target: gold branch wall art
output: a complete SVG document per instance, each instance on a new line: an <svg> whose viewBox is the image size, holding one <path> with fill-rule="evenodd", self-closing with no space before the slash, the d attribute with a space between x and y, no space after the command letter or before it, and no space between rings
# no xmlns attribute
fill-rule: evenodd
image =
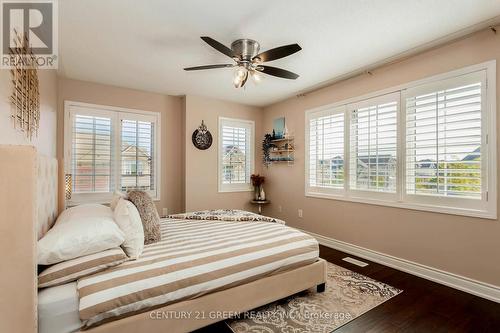
<svg viewBox="0 0 500 333"><path fill-rule="evenodd" d="M31 141L34 133L37 137L40 118L40 107L39 84L37 72L37 64L36 59L31 50L28 39L24 36L16 33L15 42L16 47L11 49L12 54L17 60L14 67L11 69L13 88L12 94L10 98L12 105L12 116L14 128L18 129L26 134L27 138Z"/></svg>

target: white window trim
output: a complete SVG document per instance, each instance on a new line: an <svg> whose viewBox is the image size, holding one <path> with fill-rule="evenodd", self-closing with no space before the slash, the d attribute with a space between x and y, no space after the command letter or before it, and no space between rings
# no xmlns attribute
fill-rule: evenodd
<svg viewBox="0 0 500 333"><path fill-rule="evenodd" d="M160 201L161 195L161 113L157 112L111 106L71 101L66 100L64 103L64 167L65 173L71 173L72 135L71 112L71 106L95 109L95 111L86 112L97 116L107 116L113 119L112 124L112 128L114 132L115 148L114 152L116 157L120 157L121 138L121 134L119 130L119 121L124 118L129 119L144 119L144 117L148 117L156 123L155 134L155 149L154 153L155 159L155 177L156 191L150 193L154 201ZM100 203L105 204L110 203L113 193L86 193L74 194L67 204ZM115 189L119 190L121 170L121 163L114 163L114 179Z"/></svg>
<svg viewBox="0 0 500 333"><path fill-rule="evenodd" d="M218 120L218 164L217 168L218 186L218 193L233 192L245 192L252 191L253 189L250 181L244 184L223 184L222 181L222 153L221 149L222 145L222 128L223 122L229 122L244 123L250 126L251 130L250 147L250 169L250 175L254 173L255 167L255 122L252 120L240 119L223 117L219 117Z"/></svg>
<svg viewBox="0 0 500 333"><path fill-rule="evenodd" d="M467 67L389 88L305 111L305 197L329 199L424 211L492 219L497 219L497 168L496 99L496 59ZM406 195L404 178L406 157L403 151L405 147L404 136L405 129L403 127L406 109L404 91L417 86L472 73L480 71L486 71L485 101L482 125L484 137L483 144L485 148L485 165L487 169L487 179L485 183L487 194L487 203L480 209L464 206L452 206L448 205L456 198L445 198L453 200L442 200L438 197L432 197L432 200L417 202L411 202L405 201L412 195ZM401 94L398 111L398 139L397 191L398 195L396 200L384 198L383 193L369 192L373 196L359 197L349 191L349 131L350 121L347 108L349 104L356 103L379 96L398 92ZM319 113L327 113L334 109L341 110L344 106L345 119L344 142L345 176L345 186L344 190L327 191L310 187L308 183L309 165L309 119ZM465 200L457 198L456 202L463 201ZM374 194L378 197L373 199Z"/></svg>

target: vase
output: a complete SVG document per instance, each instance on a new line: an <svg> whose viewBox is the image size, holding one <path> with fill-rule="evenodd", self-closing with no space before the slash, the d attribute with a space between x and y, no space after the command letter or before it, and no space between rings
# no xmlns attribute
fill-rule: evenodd
<svg viewBox="0 0 500 333"><path fill-rule="evenodd" d="M254 186L254 200L259 200L260 194L260 187L258 186Z"/></svg>
<svg viewBox="0 0 500 333"><path fill-rule="evenodd" d="M263 201L267 200L265 198L265 193L263 187L264 186L260 186L259 200Z"/></svg>

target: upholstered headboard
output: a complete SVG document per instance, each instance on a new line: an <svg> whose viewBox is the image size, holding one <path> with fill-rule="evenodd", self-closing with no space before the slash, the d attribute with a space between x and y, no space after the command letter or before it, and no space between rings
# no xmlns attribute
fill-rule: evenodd
<svg viewBox="0 0 500 333"><path fill-rule="evenodd" d="M22 332L37 333L36 325L37 315L36 303L37 297L37 240L53 223L56 216L57 194L57 162L53 159L41 156L36 151L35 147L24 145L0 145L0 253L5 254L2 258L2 267L6 267L0 275L0 284L2 288L2 293L0 297L0 332Z"/></svg>
<svg viewBox="0 0 500 333"><path fill-rule="evenodd" d="M36 208L36 221L37 239L40 239L50 228L54 224L58 211L58 164L57 159L41 155L37 155L37 185Z"/></svg>

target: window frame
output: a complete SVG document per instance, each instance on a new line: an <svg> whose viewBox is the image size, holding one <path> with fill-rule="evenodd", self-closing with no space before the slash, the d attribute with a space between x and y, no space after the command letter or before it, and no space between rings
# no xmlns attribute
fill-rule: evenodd
<svg viewBox="0 0 500 333"><path fill-rule="evenodd" d="M105 116L111 119L113 154L114 158L113 163L113 188L110 192L102 193L73 193L71 199L67 202L70 204L97 203L106 204L111 202L114 190L121 191L121 119L149 121L155 123L155 131L154 136L155 144L153 153L155 157L154 165L155 191L148 191L154 201L159 201L161 197L161 114L157 112L103 105L65 100L64 106L64 173L72 173L71 165L72 159L72 120L73 112L72 107L77 107L89 109L82 114L92 116Z"/></svg>
<svg viewBox="0 0 500 333"><path fill-rule="evenodd" d="M223 117L218 117L218 145L217 149L218 161L217 169L218 189L218 193L235 192L247 192L253 190L251 183L250 176L247 183L225 184L222 182L223 178L223 171L222 166L223 154L222 149L223 139L222 130L223 126L229 123L233 123L237 126L242 125L250 128L250 137L248 141L250 142L250 165L249 176L254 173L255 167L255 121L251 120Z"/></svg>
<svg viewBox="0 0 500 333"><path fill-rule="evenodd" d="M448 214L493 219L497 219L497 167L496 100L496 59L486 62L451 71L359 96L305 111L305 197L329 199L377 205ZM406 195L406 142L405 138L406 128L406 91L425 84L437 83L446 80L481 71L485 73L485 83L482 89L484 105L482 107L482 142L481 147L484 172L483 176L486 198L479 200L474 204L470 204L473 199L457 198L444 198L437 196L432 196L431 200L414 200L414 195ZM381 193L369 191L365 194L359 195L349 188L350 175L350 121L348 105L392 93L400 93L397 117L397 183L396 198L387 198ZM310 187L308 183L309 155L309 120L312 115L345 107L345 126L349 131L344 130L344 166L347 171L344 181L344 190L336 193L326 193ZM469 203L464 205L464 201Z"/></svg>

